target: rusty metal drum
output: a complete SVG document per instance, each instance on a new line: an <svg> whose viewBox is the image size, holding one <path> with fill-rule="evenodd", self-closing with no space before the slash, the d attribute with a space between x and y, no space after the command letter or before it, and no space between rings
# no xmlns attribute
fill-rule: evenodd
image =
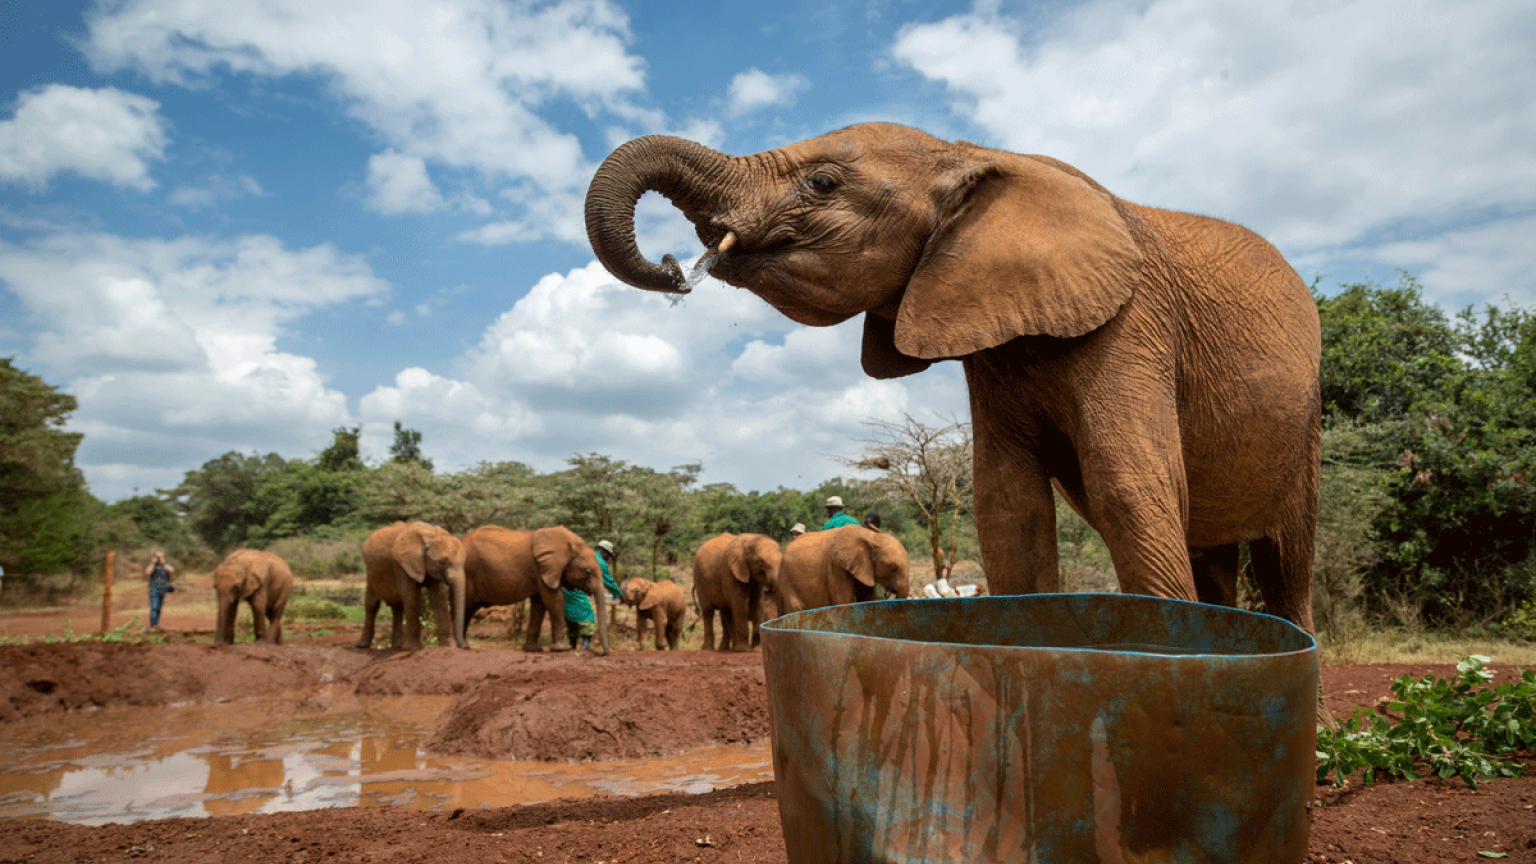
<svg viewBox="0 0 1536 864"><path fill-rule="evenodd" d="M1301 862L1305 854L1313 789L1318 665L1316 642L1306 632L1281 619L1218 606L1130 595L1056 594L864 603L792 613L763 625L762 638L777 791L789 862L1032 862L1036 864Z"/></svg>

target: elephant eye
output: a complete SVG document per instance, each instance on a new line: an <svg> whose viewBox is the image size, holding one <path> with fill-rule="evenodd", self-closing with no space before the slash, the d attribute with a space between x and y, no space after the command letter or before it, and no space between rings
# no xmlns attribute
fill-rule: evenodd
<svg viewBox="0 0 1536 864"><path fill-rule="evenodd" d="M836 189L839 184L838 179L830 173L823 171L814 174L809 178L808 182L812 190L821 194L826 194Z"/></svg>

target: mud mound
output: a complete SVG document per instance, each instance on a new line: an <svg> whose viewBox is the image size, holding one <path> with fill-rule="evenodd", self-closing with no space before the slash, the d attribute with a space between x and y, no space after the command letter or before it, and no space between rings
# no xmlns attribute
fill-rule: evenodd
<svg viewBox="0 0 1536 864"><path fill-rule="evenodd" d="M123 705L150 706L187 702L208 702L284 693L342 679L370 661L367 655L338 648L260 645L154 644L82 642L78 643L0 646L0 721L52 711Z"/></svg>
<svg viewBox="0 0 1536 864"><path fill-rule="evenodd" d="M527 654L518 650L464 650L448 647L430 647L419 650L375 652L371 663L353 676L357 694L367 696L441 695L458 695L483 680L530 663L558 661L558 655Z"/></svg>
<svg viewBox="0 0 1536 864"><path fill-rule="evenodd" d="M534 664L482 682L459 698L440 718L436 735L426 746L434 752L483 758L536 761L589 761L669 755L708 744L759 741L769 736L764 678L760 664L647 664L631 669L629 664Z"/></svg>

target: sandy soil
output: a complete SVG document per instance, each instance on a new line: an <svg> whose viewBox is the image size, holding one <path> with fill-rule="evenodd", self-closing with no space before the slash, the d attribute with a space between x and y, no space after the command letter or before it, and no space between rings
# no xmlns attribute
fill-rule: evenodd
<svg viewBox="0 0 1536 864"><path fill-rule="evenodd" d="M435 648L416 652L352 651L348 633L294 641L289 646L215 646L175 640L169 645L83 643L0 647L0 722L20 716L109 705L152 705L304 692L324 682L345 681L367 694L453 694L459 697L440 719L433 750L495 758L570 760L673 753L714 741L760 740L768 733L758 655L616 651L610 658L575 654L532 655L501 645L468 652ZM733 862L751 864L786 861L772 783L762 783L702 794L585 799L494 809L433 813L390 807L168 820L95 827L27 820L0 822L0 862L87 862L141 858L148 861L433 862ZM1536 863L1536 779L1514 779L1470 789L1459 782L1430 781L1318 790L1308 861L1361 864L1491 860ZM1451 674L1446 666L1332 666L1322 670L1327 704L1340 717L1353 705L1373 705L1398 675ZM573 732L567 718L575 710L583 720Z"/></svg>

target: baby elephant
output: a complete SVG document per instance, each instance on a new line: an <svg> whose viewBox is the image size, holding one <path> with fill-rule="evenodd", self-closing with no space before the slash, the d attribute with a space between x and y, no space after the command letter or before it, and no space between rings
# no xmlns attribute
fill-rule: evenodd
<svg viewBox="0 0 1536 864"><path fill-rule="evenodd" d="M622 596L625 603L638 609L637 622L637 642L643 651L646 620L650 619L654 628L654 642L657 650L662 650L662 632L664 628L668 649L677 650L687 603L682 587L671 581L653 582L644 578L635 577L625 581L622 587Z"/></svg>
<svg viewBox="0 0 1536 864"><path fill-rule="evenodd" d="M241 601L248 602L252 612L254 634L257 641L266 641L278 644L282 643L282 616L293 587L293 576L287 563L276 554L260 550L242 549L230 554L215 570L214 579L217 607L216 643L234 643L236 612Z"/></svg>

